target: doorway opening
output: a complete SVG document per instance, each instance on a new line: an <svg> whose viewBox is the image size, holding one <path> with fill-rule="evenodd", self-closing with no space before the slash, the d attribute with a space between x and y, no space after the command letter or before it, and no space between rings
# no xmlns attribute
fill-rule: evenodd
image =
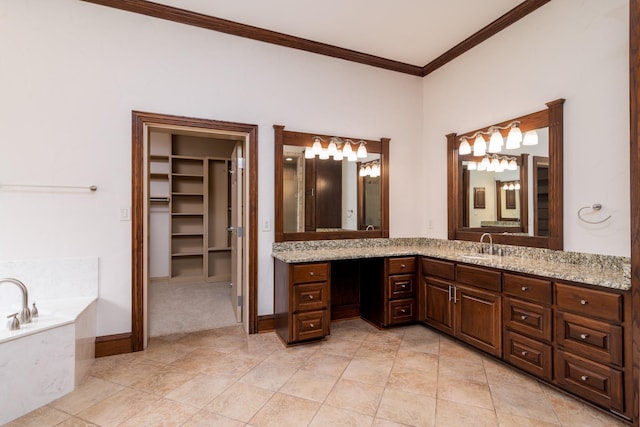
<svg viewBox="0 0 640 427"><path fill-rule="evenodd" d="M219 327L225 322L240 322L248 333L257 333L257 145L257 126L244 124L140 112L133 112L132 271L132 342L134 351L145 349L149 336ZM189 309L190 297L200 315L179 309L180 304ZM162 312L163 307L155 304L177 305L177 312ZM214 302L215 293L227 299ZM211 305L202 299L203 295L210 299Z"/></svg>

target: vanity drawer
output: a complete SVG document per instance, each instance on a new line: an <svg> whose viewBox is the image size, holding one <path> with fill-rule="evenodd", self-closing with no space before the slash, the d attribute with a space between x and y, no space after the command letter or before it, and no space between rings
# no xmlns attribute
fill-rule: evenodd
<svg viewBox="0 0 640 427"><path fill-rule="evenodd" d="M416 267L416 262L415 257L399 257L395 258L388 258L388 275L410 273L415 273Z"/></svg>
<svg viewBox="0 0 640 427"><path fill-rule="evenodd" d="M401 300L393 300L388 303L389 320L388 324L391 325L405 323L415 320L415 310L416 308L415 299L403 299Z"/></svg>
<svg viewBox="0 0 640 427"><path fill-rule="evenodd" d="M293 283L299 283L318 282L327 280L329 268L328 263L312 263L308 264L298 264L293 266Z"/></svg>
<svg viewBox="0 0 640 427"><path fill-rule="evenodd" d="M458 264L456 267L456 282L471 285L476 287L499 292L501 291L501 273L498 271Z"/></svg>
<svg viewBox="0 0 640 427"><path fill-rule="evenodd" d="M616 321L622 321L622 295L613 293L556 283L555 285L556 299L556 305L562 309L591 317L596 317L607 320Z"/></svg>
<svg viewBox="0 0 640 427"><path fill-rule="evenodd" d="M503 297L504 302L503 319L505 327L531 337L547 341L551 341L552 335L552 314L550 308L535 304L533 304L508 297Z"/></svg>
<svg viewBox="0 0 640 427"><path fill-rule="evenodd" d="M556 381L563 387L596 403L619 412L624 412L623 398L624 392L623 373L616 369L590 361L568 352L557 350L555 363L556 369Z"/></svg>
<svg viewBox="0 0 640 427"><path fill-rule="evenodd" d="M328 286L327 282L322 282L318 283L311 283L294 285L293 290L293 310L297 312L302 311L318 310L327 308L328 294Z"/></svg>
<svg viewBox="0 0 640 427"><path fill-rule="evenodd" d="M455 274L455 268L454 263L446 261L436 260L428 258L422 258L422 275L441 278L449 280L454 280Z"/></svg>
<svg viewBox="0 0 640 427"><path fill-rule="evenodd" d="M513 365L533 374L548 380L552 380L552 347L547 344L539 342L510 331L505 331L504 338L504 356L505 360Z"/></svg>
<svg viewBox="0 0 640 427"><path fill-rule="evenodd" d="M388 288L389 299L409 298L414 296L415 283L415 276L412 274L399 274L397 275L389 276L388 283Z"/></svg>
<svg viewBox="0 0 640 427"><path fill-rule="evenodd" d="M293 314L293 341L302 341L312 339L322 338L329 333L327 314L327 310L316 310L318 311L305 312Z"/></svg>
<svg viewBox="0 0 640 427"><path fill-rule="evenodd" d="M503 292L527 300L544 304L552 304L552 289L550 281L506 273L503 273Z"/></svg>
<svg viewBox="0 0 640 427"><path fill-rule="evenodd" d="M595 361L603 363L616 365L622 367L623 365L623 331L621 326L611 324L559 311L556 311L556 343L566 349Z"/></svg>

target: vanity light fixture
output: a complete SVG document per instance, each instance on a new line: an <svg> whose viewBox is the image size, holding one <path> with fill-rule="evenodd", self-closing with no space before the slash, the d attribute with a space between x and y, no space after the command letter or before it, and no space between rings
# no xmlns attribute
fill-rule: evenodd
<svg viewBox="0 0 640 427"><path fill-rule="evenodd" d="M514 181L510 182L506 182L504 183L502 188L505 190L520 190L520 182L518 181Z"/></svg>
<svg viewBox="0 0 640 427"><path fill-rule="evenodd" d="M305 158L312 158L316 156L323 160L332 157L336 160L341 160L346 157L348 161L356 161L367 157L366 142L362 140L357 142L355 142L349 139L343 140L338 137L331 137L328 145L325 149L322 145L323 139L318 136L314 136L311 149L305 149ZM356 150L353 149L352 145L356 145L358 146Z"/></svg>
<svg viewBox="0 0 640 427"><path fill-rule="evenodd" d="M493 153L501 153L503 145L507 149L515 149L519 148L521 143L526 145L523 141L523 137L522 132L519 127L520 121L514 121L505 126L490 126L487 131L478 131L469 137L465 136L460 138L459 155L470 154L471 150L468 140L474 138L473 151L474 156L484 156L486 152ZM500 131L509 129L506 145ZM490 136L488 149L483 135Z"/></svg>
<svg viewBox="0 0 640 427"><path fill-rule="evenodd" d="M516 159L512 157L504 156L500 156L493 154L495 155L485 155L480 162L472 161L465 162L468 170L486 171L500 173L506 170L518 170L518 165Z"/></svg>
<svg viewBox="0 0 640 427"><path fill-rule="evenodd" d="M361 165L359 171L359 176L364 177L379 177L381 172L380 170L380 166L379 162L375 161L370 163Z"/></svg>

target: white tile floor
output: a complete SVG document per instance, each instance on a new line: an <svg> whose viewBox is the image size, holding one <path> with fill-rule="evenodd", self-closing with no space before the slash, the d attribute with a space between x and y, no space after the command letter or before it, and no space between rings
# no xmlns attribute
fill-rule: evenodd
<svg viewBox="0 0 640 427"><path fill-rule="evenodd" d="M615 418L554 390L450 339L420 325L380 331L360 319L332 323L332 336L321 342L286 349L274 333L246 336L238 326L153 339L147 351L97 359L87 381L70 394L9 424L13 426L241 426L247 427L288 426L366 426L373 427L412 426L466 427L481 426L522 427L543 426L610 427L626 425Z"/></svg>

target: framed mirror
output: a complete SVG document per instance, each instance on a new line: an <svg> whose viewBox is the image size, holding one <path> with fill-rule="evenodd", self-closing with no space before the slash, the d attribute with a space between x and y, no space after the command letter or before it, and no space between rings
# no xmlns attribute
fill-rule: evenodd
<svg viewBox="0 0 640 427"><path fill-rule="evenodd" d="M275 242L289 241L389 237L388 205L388 177L389 139L369 140L287 131L280 125L274 125L275 137ZM343 152L347 144L353 153L350 159ZM325 151L314 153L314 149Z"/></svg>
<svg viewBox="0 0 640 427"><path fill-rule="evenodd" d="M564 98L547 103L546 109L462 134L448 134L448 239L478 241L484 232L492 233L494 243L555 249L563 249L563 196L562 192L563 182L562 164L563 160L563 110ZM511 133L517 134L512 141Z"/></svg>

